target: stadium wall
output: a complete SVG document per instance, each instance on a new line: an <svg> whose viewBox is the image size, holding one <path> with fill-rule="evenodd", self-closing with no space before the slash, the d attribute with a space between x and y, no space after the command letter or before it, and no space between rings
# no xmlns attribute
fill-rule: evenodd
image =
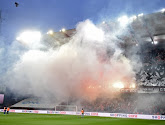
<svg viewBox="0 0 165 125"><path fill-rule="evenodd" d="M165 120L165 115L150 115L136 114L132 114L116 113L109 113L93 112L85 112L84 115L87 116L93 116L108 117L124 118L142 119L158 120ZM29 113L44 114L56 114L71 115L81 115L81 112L64 111L58 111L42 110L24 110L14 109L10 109L10 112L17 113ZM0 112L2 112L5 110L1 109L0 108Z"/></svg>

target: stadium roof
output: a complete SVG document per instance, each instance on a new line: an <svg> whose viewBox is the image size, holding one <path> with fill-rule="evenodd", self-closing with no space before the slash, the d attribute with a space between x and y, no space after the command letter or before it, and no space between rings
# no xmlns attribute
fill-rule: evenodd
<svg viewBox="0 0 165 125"><path fill-rule="evenodd" d="M120 36L120 39L124 40L126 44L130 44L135 45L138 43L144 44L147 43L151 43L156 41L159 42L164 42L165 40L165 12L158 12L156 13L148 14L146 15L136 16L136 18L133 22L128 25L128 33L124 34L125 35ZM63 32L54 32L52 35L48 34L44 36L44 42L48 43L52 46L55 46L64 44L69 41L70 38L76 33L76 29L69 29L71 30L66 30Z"/></svg>
<svg viewBox="0 0 165 125"><path fill-rule="evenodd" d="M142 16L137 18L138 19L134 21L131 25L132 28L134 33L139 35L142 39L144 41L158 41L160 42L165 40L165 15L164 11L163 13L161 12L157 12L159 13L155 13Z"/></svg>

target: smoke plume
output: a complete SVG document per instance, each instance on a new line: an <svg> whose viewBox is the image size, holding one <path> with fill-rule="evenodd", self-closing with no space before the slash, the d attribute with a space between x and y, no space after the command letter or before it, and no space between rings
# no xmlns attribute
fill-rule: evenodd
<svg viewBox="0 0 165 125"><path fill-rule="evenodd" d="M47 97L50 95L56 97L62 98L73 97L79 98L84 97L89 97L92 99L99 97L101 94L110 93L115 90L112 85L117 82L122 82L125 86L129 86L130 84L135 82L135 73L133 69L132 65L129 59L124 56L124 51L120 44L124 42L117 37L121 32L119 28L112 28L107 24L95 25L89 20L77 24L76 33L70 40L70 41L65 44L55 48L49 47L45 50L38 48L30 47L23 50L17 47L18 51L20 51L19 56L13 64L9 69L2 81L12 90L22 95L30 94L39 97ZM39 46L43 46L45 45L41 42Z"/></svg>

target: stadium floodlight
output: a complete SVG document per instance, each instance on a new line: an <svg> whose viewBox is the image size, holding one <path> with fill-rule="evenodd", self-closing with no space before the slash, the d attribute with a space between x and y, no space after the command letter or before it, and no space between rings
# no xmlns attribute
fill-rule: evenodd
<svg viewBox="0 0 165 125"><path fill-rule="evenodd" d="M142 13L137 15L139 16L137 17L141 17L145 14Z"/></svg>
<svg viewBox="0 0 165 125"><path fill-rule="evenodd" d="M53 33L53 30L49 30L47 33L47 34L52 35L53 35L54 31Z"/></svg>
<svg viewBox="0 0 165 125"><path fill-rule="evenodd" d="M133 21L137 19L137 16L135 15L129 18L131 19L129 20Z"/></svg>
<svg viewBox="0 0 165 125"><path fill-rule="evenodd" d="M129 22L129 18L127 16L123 16L119 18L118 17L118 21L122 27L123 27L127 26Z"/></svg>
<svg viewBox="0 0 165 125"><path fill-rule="evenodd" d="M158 44L158 41L154 41L153 44L156 44L154 45Z"/></svg>
<svg viewBox="0 0 165 125"><path fill-rule="evenodd" d="M164 13L165 13L165 8L161 9L161 12Z"/></svg>
<svg viewBox="0 0 165 125"><path fill-rule="evenodd" d="M35 42L39 42L41 38L41 33L38 31L25 31L19 35L19 36L15 39L26 44Z"/></svg>
<svg viewBox="0 0 165 125"><path fill-rule="evenodd" d="M64 32L67 30L64 28L63 27L61 31Z"/></svg>
<svg viewBox="0 0 165 125"><path fill-rule="evenodd" d="M124 84L121 82L117 82L113 84L113 87L116 88L120 89L124 88Z"/></svg>

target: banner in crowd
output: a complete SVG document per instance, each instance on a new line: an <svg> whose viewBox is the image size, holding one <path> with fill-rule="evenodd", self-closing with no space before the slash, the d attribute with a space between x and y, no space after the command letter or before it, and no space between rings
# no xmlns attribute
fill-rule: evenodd
<svg viewBox="0 0 165 125"><path fill-rule="evenodd" d="M143 88L138 88L138 93L165 93L165 87L141 87Z"/></svg>

